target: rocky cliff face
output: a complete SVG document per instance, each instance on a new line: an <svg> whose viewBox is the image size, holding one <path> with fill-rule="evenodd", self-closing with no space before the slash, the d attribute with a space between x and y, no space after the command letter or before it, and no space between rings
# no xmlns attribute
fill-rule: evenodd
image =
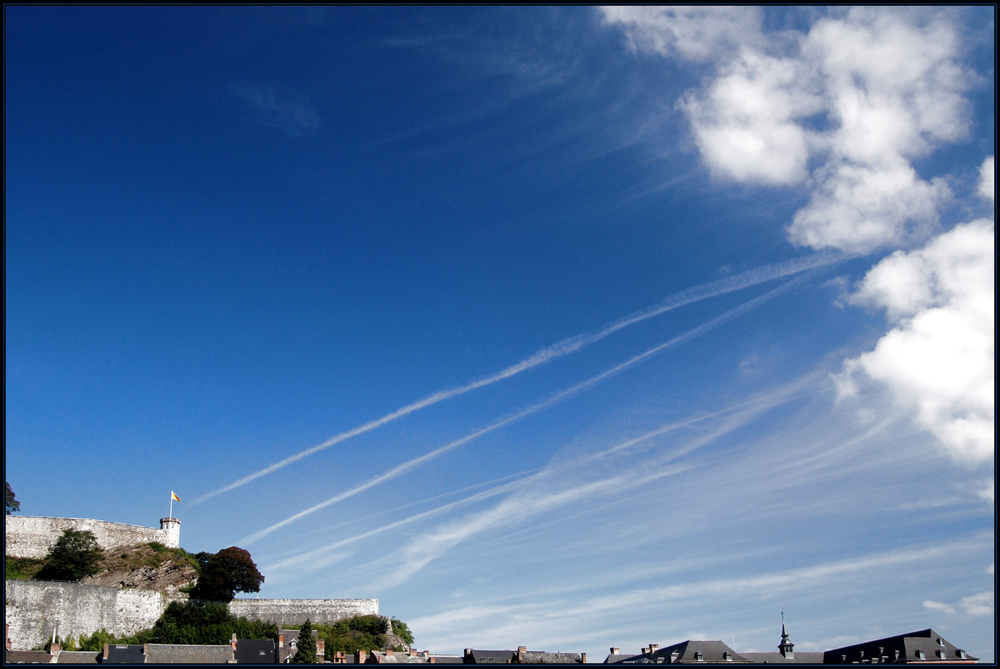
<svg viewBox="0 0 1000 669"><path fill-rule="evenodd" d="M160 550L148 544L144 544L107 553L101 564L103 570L97 575L81 580L82 584L151 590L163 593L170 600L187 598L186 593L181 593L180 589L194 584L198 575L193 565L175 550Z"/></svg>

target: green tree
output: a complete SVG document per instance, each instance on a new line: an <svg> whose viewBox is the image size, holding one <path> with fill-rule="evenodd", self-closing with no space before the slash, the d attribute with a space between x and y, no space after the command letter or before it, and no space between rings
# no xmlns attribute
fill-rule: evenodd
<svg viewBox="0 0 1000 669"><path fill-rule="evenodd" d="M277 640L278 630L274 624L234 617L223 604L210 602L202 604L195 602L172 602L151 630L151 637L158 643L202 645L215 645L228 644L234 632L240 639L268 639Z"/></svg>
<svg viewBox="0 0 1000 669"><path fill-rule="evenodd" d="M259 592L260 586L264 581L264 576L260 574L248 551L237 547L231 547L214 554L199 553L196 558L202 565L201 573L195 586L190 593L191 598L227 603L233 599L235 592Z"/></svg>
<svg viewBox="0 0 1000 669"><path fill-rule="evenodd" d="M290 663L295 664L316 664L318 660L317 655L317 645L312 633L312 626L308 617L300 629L296 653L291 658Z"/></svg>
<svg viewBox="0 0 1000 669"><path fill-rule="evenodd" d="M58 539L48 555L42 568L35 578L54 580L76 580L99 573L101 569L99 565L104 555L92 532L88 530L81 531L66 529Z"/></svg>
<svg viewBox="0 0 1000 669"><path fill-rule="evenodd" d="M20 503L15 499L15 494L10 485L9 482L5 481L5 515L9 515L20 510Z"/></svg>

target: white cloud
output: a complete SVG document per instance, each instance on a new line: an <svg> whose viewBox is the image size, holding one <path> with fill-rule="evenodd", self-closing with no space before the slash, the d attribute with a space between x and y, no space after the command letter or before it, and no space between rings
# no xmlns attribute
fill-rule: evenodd
<svg viewBox="0 0 1000 669"><path fill-rule="evenodd" d="M953 606L943 603L930 600L923 601L923 607L929 610L942 612L950 614L957 613Z"/></svg>
<svg viewBox="0 0 1000 669"><path fill-rule="evenodd" d="M248 120L296 135L315 130L323 124L317 106L305 97L282 87L268 84L255 84L243 83L229 85L229 91L242 105Z"/></svg>
<svg viewBox="0 0 1000 669"><path fill-rule="evenodd" d="M994 614L994 594L991 590L979 594L963 598L961 604L967 614L974 616L990 616Z"/></svg>
<svg viewBox="0 0 1000 669"><path fill-rule="evenodd" d="M809 153L809 134L798 120L823 110L821 98L801 85L811 79L806 66L795 60L773 58L752 50L744 50L725 70L724 75L714 81L705 93L687 94L680 104L691 122L696 141L704 159L714 175L739 181L778 185L799 183L806 178Z"/></svg>
<svg viewBox="0 0 1000 669"><path fill-rule="evenodd" d="M921 179L909 161L966 135L968 121L963 93L972 77L957 64L959 38L943 13L923 22L918 13L888 9L853 9L841 17L817 20L807 33L791 31L762 35L759 16L752 21L729 8L683 11L654 8L605 8L605 22L622 27L634 48L690 59L714 61L717 74L701 89L687 92L680 104L688 118L702 158L714 176L740 182L778 185L809 184L811 201L795 216L787 232L795 244L864 254L885 247L895 248L928 238L936 225L938 206L952 194L942 179Z"/></svg>
<svg viewBox="0 0 1000 669"><path fill-rule="evenodd" d="M875 266L860 283L852 302L886 310L895 327L877 342L875 349L845 362L845 373L839 380L842 393L849 394L856 391L858 380L867 376L890 390L898 405L915 410L918 422L934 434L955 458L979 462L994 457L995 378L995 279L994 256L995 234L993 221L978 220L947 232L922 249L910 253L898 251Z"/></svg>
<svg viewBox="0 0 1000 669"><path fill-rule="evenodd" d="M989 156L984 162L980 169L980 181L978 191L981 196L995 202L995 156Z"/></svg>
<svg viewBox="0 0 1000 669"><path fill-rule="evenodd" d="M985 486L978 493L979 497L992 503L995 503L995 484L994 479L991 478Z"/></svg>
<svg viewBox="0 0 1000 669"><path fill-rule="evenodd" d="M678 55L689 60L702 61L717 59L721 53L733 51L743 44L762 42L760 9L753 7L693 7L609 6L601 9L605 23L624 26L630 46L636 50L651 51L666 55Z"/></svg>

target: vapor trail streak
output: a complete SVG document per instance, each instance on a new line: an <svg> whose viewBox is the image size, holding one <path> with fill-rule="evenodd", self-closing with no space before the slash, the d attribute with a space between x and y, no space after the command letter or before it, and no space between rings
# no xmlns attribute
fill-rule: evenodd
<svg viewBox="0 0 1000 669"><path fill-rule="evenodd" d="M288 558L267 567L272 570L297 565L354 542L463 506L514 490L551 475L596 459L602 458L658 436L708 420L729 414L762 411L796 399L828 390L823 388L817 391L796 395L784 392L739 403L711 413L680 421L669 423L644 434L603 450L535 470L517 473L513 476L529 475L516 481L495 486L489 489L426 511L418 513L382 526ZM692 447L674 453L669 461L686 454ZM508 476L490 482L502 481L512 477ZM439 496L419 503L435 499Z"/></svg>
<svg viewBox="0 0 1000 669"><path fill-rule="evenodd" d="M596 333L573 336L538 351L527 358L497 373L456 388L440 391L374 420L332 437L316 446L306 449L193 500L192 507L212 497L233 490L261 477L274 472L304 458L414 412L445 400L500 381L555 359L580 350L601 340L621 329L691 303L732 292L777 279L838 262L841 256L829 254L817 254L810 256L758 268L730 277L703 284L668 297L657 306L631 315L607 325Z"/></svg>
<svg viewBox="0 0 1000 669"><path fill-rule="evenodd" d="M379 484L407 473L425 463L513 422L548 408L567 398L601 382L667 349L699 336L750 311L793 286L800 279L794 279L782 285L660 345L646 351L606 371L558 393L544 401L498 421L488 426L418 457L408 461L353 488L295 514L277 523L244 538L240 542L244 547L279 529L319 510L355 495Z"/></svg>

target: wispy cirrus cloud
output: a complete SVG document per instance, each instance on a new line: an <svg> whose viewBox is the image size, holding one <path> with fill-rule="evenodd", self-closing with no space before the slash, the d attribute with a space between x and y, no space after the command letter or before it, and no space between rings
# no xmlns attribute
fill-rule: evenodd
<svg viewBox="0 0 1000 669"><path fill-rule="evenodd" d="M244 82L230 84L227 91L239 105L243 116L248 121L273 128L294 136L317 130L323 124L318 108L309 98L282 85Z"/></svg>
<svg viewBox="0 0 1000 669"><path fill-rule="evenodd" d="M279 529L314 513L409 472L447 453L519 420L550 408L570 397L586 390L662 352L703 335L747 313L783 293L802 280L800 276L776 288L735 308L731 309L703 324L629 359L622 363L556 394L543 401L463 437L401 464L354 487L245 537L240 541L245 545L251 544Z"/></svg>
<svg viewBox="0 0 1000 669"><path fill-rule="evenodd" d="M455 388L442 390L376 419L334 436L317 445L299 452L210 492L204 494L193 500L192 507L215 496L228 492L349 439L371 431L417 411L477 389L491 385L559 358L579 351L602 340L620 330L690 304L829 265L839 261L839 256L832 254L817 254L758 268L693 287L670 296L659 304L606 325L597 332L573 336L537 351L528 357L496 373ZM467 443L463 441L452 447Z"/></svg>
<svg viewBox="0 0 1000 669"><path fill-rule="evenodd" d="M677 10L672 8L605 8L605 21L624 30L634 48L688 60L712 62L716 72L703 87L688 91L678 103L690 122L694 140L708 169L719 179L776 186L804 184L811 193L810 202L795 214L787 235L796 244L863 254L926 239L936 226L938 206L952 195L943 178L924 180L910 163L943 144L965 137L969 119L964 94L975 77L959 65L959 35L945 15L861 8L815 21L807 31L761 32L761 18L748 9L746 17L730 8Z"/></svg>

